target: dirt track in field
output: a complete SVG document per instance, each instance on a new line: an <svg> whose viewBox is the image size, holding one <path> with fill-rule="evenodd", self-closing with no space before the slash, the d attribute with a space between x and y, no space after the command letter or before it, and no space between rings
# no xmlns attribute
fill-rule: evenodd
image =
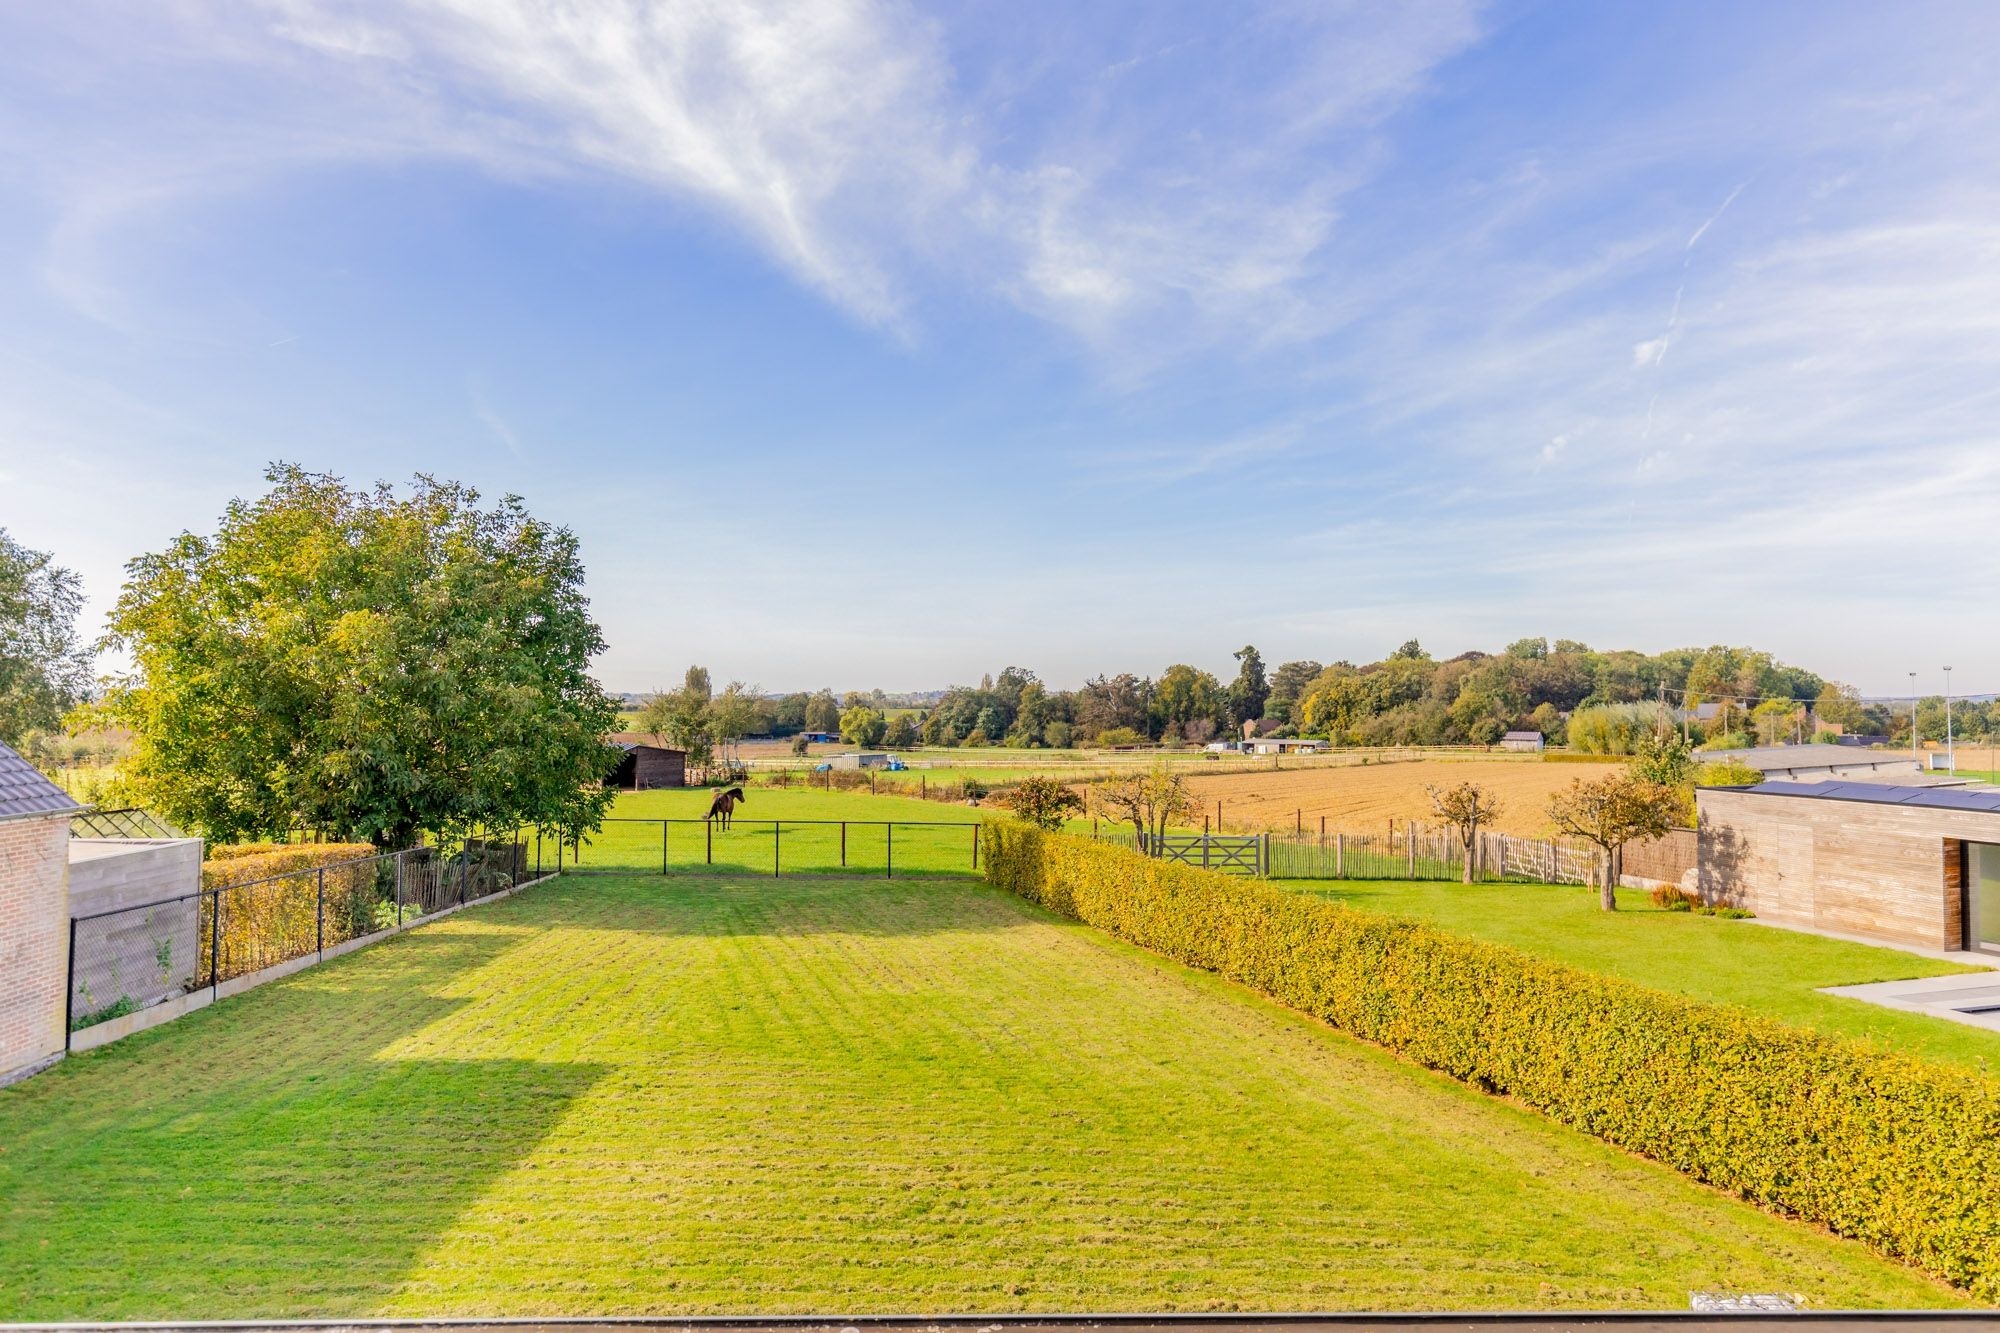
<svg viewBox="0 0 2000 1333"><path fill-rule="evenodd" d="M1392 817L1399 827L1407 820L1433 818L1426 786L1476 782L1496 795L1502 807L1495 829L1533 837L1547 832L1547 799L1579 778L1594 778L1612 770L1617 761L1606 764L1473 759L1404 761L1336 768L1300 769L1192 777L1189 783L1211 821L1221 801L1222 829L1230 831L1291 830L1298 821L1309 832L1317 832L1322 815L1328 832L1385 832Z"/></svg>

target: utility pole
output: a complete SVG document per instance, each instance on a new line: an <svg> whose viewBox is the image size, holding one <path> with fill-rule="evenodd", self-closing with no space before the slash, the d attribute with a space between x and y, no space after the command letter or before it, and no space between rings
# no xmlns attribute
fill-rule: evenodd
<svg viewBox="0 0 2000 1333"><path fill-rule="evenodd" d="M1950 679L1952 668L1946 665L1943 669L1945 677L1945 706L1947 730L1947 770L1955 775L1955 754L1953 736L1951 705L1952 701Z"/></svg>
<svg viewBox="0 0 2000 1333"><path fill-rule="evenodd" d="M1911 682L1912 732L1911 744L1913 762L1920 762L1919 755L1919 743L1917 722L1918 708L1918 702L1916 672L1912 671L1908 673Z"/></svg>

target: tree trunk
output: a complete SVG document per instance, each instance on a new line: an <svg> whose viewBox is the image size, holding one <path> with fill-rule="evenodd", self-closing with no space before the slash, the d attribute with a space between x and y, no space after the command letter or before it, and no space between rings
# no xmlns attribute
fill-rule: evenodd
<svg viewBox="0 0 2000 1333"><path fill-rule="evenodd" d="M1468 885L1474 883L1475 873L1475 865L1477 854L1477 836L1475 832L1471 838L1464 840L1463 874L1462 882Z"/></svg>
<svg viewBox="0 0 2000 1333"><path fill-rule="evenodd" d="M1618 911L1615 894L1617 885L1621 875L1621 848L1608 848L1605 855L1604 866L1604 873L1600 894L1600 906L1604 911Z"/></svg>

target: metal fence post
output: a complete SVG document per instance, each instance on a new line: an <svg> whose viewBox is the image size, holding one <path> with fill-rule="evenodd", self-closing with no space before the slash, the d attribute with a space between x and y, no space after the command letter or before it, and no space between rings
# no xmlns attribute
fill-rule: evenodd
<svg viewBox="0 0 2000 1333"><path fill-rule="evenodd" d="M463 905L467 900L467 894L469 886L469 839L462 840L460 887L459 904Z"/></svg>
<svg viewBox="0 0 2000 1333"><path fill-rule="evenodd" d="M537 827L535 872L536 878L541 878L541 867L543 835L542 830Z"/></svg>
<svg viewBox="0 0 2000 1333"><path fill-rule="evenodd" d="M842 868L847 868L847 821L843 820L840 823L840 863Z"/></svg>
<svg viewBox="0 0 2000 1333"><path fill-rule="evenodd" d="M782 827L780 822L773 820L774 846L774 866L773 870L774 878L780 874L780 855Z"/></svg>
<svg viewBox="0 0 2000 1333"><path fill-rule="evenodd" d="M322 865L317 872L316 936L316 953L323 962L324 945L325 869Z"/></svg>
<svg viewBox="0 0 2000 1333"><path fill-rule="evenodd" d="M77 921L73 916L69 923L68 958L66 970L65 1018L64 1029L64 1049L67 1053L71 1048L71 1035L74 1023L74 997L76 984L75 971L77 928Z"/></svg>
<svg viewBox="0 0 2000 1333"><path fill-rule="evenodd" d="M979 861L981 825L975 823L971 826L972 830L972 868L975 872L979 867Z"/></svg>
<svg viewBox="0 0 2000 1333"><path fill-rule="evenodd" d="M404 895L403 887L406 852L398 851L395 855L395 883L396 923L399 928L403 923Z"/></svg>
<svg viewBox="0 0 2000 1333"><path fill-rule="evenodd" d="M221 890L219 886L211 899L211 999L216 998L219 985L219 963L221 947L221 939L219 929L219 909Z"/></svg>
<svg viewBox="0 0 2000 1333"><path fill-rule="evenodd" d="M666 819L662 819L662 875L667 874L669 865L668 838L670 825Z"/></svg>
<svg viewBox="0 0 2000 1333"><path fill-rule="evenodd" d="M713 820L705 820L706 864L713 865Z"/></svg>
<svg viewBox="0 0 2000 1333"><path fill-rule="evenodd" d="M887 840L887 850L885 878L893 878L893 832L894 824L892 820L885 824Z"/></svg>

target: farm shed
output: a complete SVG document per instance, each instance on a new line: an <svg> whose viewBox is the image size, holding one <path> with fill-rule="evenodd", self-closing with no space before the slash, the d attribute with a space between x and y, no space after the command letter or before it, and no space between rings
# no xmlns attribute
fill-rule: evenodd
<svg viewBox="0 0 2000 1333"><path fill-rule="evenodd" d="M630 790L642 790L683 787L687 785L685 750L634 742L619 741L613 744L624 753L605 780L607 786Z"/></svg>
<svg viewBox="0 0 2000 1333"><path fill-rule="evenodd" d="M1917 761L1904 751L1871 751L1826 743L1696 751L1696 758L1706 762L1735 760L1761 772L1767 781L1816 782L1834 780L1898 783L1917 778L1920 771Z"/></svg>
<svg viewBox="0 0 2000 1333"><path fill-rule="evenodd" d="M1294 754L1298 753L1315 754L1325 751L1328 747L1327 741L1314 738L1295 738L1259 737L1244 742L1245 751L1252 754L1267 755Z"/></svg>
<svg viewBox="0 0 2000 1333"><path fill-rule="evenodd" d="M866 752L840 754L831 757L829 763L832 768L850 770L888 767L889 759L888 753Z"/></svg>
<svg viewBox="0 0 2000 1333"><path fill-rule="evenodd" d="M1763 782L1754 786L1698 789L1698 886L1705 901L1742 906L1773 922L1931 950L2000 952L2000 792L1862 782Z"/></svg>
<svg viewBox="0 0 2000 1333"><path fill-rule="evenodd" d="M1532 730L1517 730L1504 733L1500 743L1500 748L1509 751L1541 753L1545 748L1545 738L1541 732Z"/></svg>
<svg viewBox="0 0 2000 1333"><path fill-rule="evenodd" d="M68 840L70 819L82 808L12 749L0 744L0 1085L28 1075L60 1056L64 1046L69 914Z"/></svg>

